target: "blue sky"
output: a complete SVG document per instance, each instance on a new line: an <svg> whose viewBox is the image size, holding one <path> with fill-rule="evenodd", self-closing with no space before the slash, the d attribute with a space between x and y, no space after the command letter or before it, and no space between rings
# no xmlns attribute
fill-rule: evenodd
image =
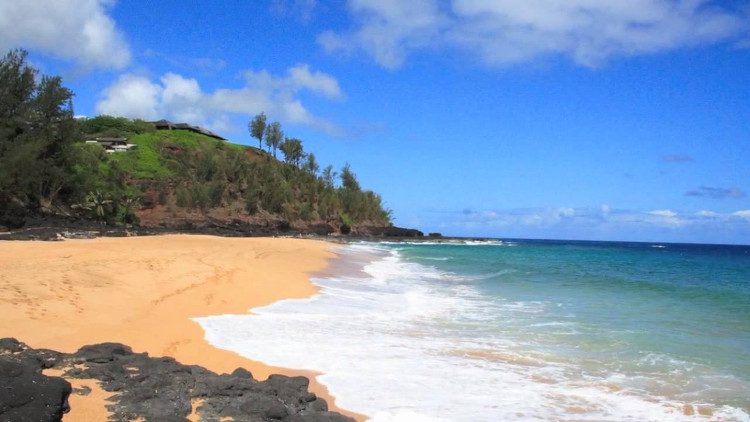
<svg viewBox="0 0 750 422"><path fill-rule="evenodd" d="M239 143L253 143L246 131L247 119L261 111L282 122L287 135L299 137L323 164L351 164L363 186L381 193L398 224L451 235L618 240L750 243L750 5L745 1L672 0L566 0L430 0L407 2L393 0L180 2L176 1L41 0L30 3L0 0L0 47L29 49L32 62L46 73L60 74L76 93L75 106L79 115L105 113L150 119L164 117L205 125Z"/></svg>

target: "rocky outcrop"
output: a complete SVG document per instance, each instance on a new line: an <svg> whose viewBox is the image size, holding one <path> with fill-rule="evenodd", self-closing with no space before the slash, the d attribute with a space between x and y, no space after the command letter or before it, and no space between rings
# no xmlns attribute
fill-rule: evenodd
<svg viewBox="0 0 750 422"><path fill-rule="evenodd" d="M25 207L17 201L6 197L0 194L0 230L7 229L16 229L22 227L26 224L26 215L27 213Z"/></svg>
<svg viewBox="0 0 750 422"><path fill-rule="evenodd" d="M42 369L50 366L50 362L45 353L33 354L27 353L23 345L12 339L1 339L0 344L0 421L4 422L41 421L49 421L60 420L65 412L69 409L67 399L71 392L71 385L62 378L49 377L42 374Z"/></svg>
<svg viewBox="0 0 750 422"><path fill-rule="evenodd" d="M94 221L79 218L52 216L41 216L29 217L26 225L22 228L4 232L0 225L0 240L59 240L81 238L138 236L180 233L187 234L201 234L232 237L283 236L327 236L355 239L387 238L391 240L405 239L410 240L424 238L424 233L418 230L393 226L382 226L363 224L354 227L338 222L332 221L312 223L299 222L291 223L280 218L256 219L251 221L235 218L217 218L196 214L188 217L159 220L152 218L140 225L103 225Z"/></svg>
<svg viewBox="0 0 750 422"><path fill-rule="evenodd" d="M360 229L358 234L379 237L408 238L423 238L424 233L416 229L405 228L393 226L367 226Z"/></svg>
<svg viewBox="0 0 750 422"><path fill-rule="evenodd" d="M274 374L265 381L255 380L249 371L239 368L230 374L217 374L198 366L183 365L168 357L151 357L144 353L134 353L125 345L113 343L84 346L75 353L67 354L46 350L35 350L14 339L1 339L0 347L0 421L58 421L67 409L67 398L71 391L70 384L61 378L44 376L41 372L43 368L56 368L64 371L64 378L97 379L104 390L113 394L109 408L112 420L187 421L186 417L194 410L202 420L213 421L225 418L241 421L343 422L354 420L328 410L327 402L308 391L309 380L304 377L288 377Z"/></svg>

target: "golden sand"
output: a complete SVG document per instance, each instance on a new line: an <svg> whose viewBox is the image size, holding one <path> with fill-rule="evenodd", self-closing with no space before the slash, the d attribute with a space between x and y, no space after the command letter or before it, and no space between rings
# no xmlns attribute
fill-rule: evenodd
<svg viewBox="0 0 750 422"><path fill-rule="evenodd" d="M68 399L71 410L64 417L66 421L106 421L110 413L106 407L109 403L107 400L112 394L105 391L97 380L91 379L80 379L64 377L65 369L47 369L43 371L44 375L50 376L63 377L69 381L72 387L73 391Z"/></svg>
<svg viewBox="0 0 750 422"><path fill-rule="evenodd" d="M152 356L170 356L185 364L197 364L219 373L228 373L238 367L248 368L258 380L273 373L308 376L311 380L310 390L328 401L332 409L362 420L362 416L336 408L334 400L315 379L316 373L270 366L244 358L236 353L212 347L204 339L204 332L192 317L233 313L243 314L253 307L263 306L282 299L309 297L318 291L308 278L309 274L323 269L334 255L330 250L331 244L322 241L285 238L228 238L192 235L168 235L164 236L70 240L59 242L10 241L0 244L0 337L15 337L35 348L48 348L64 352L73 352L83 345L104 342L118 342L128 345L136 352L147 352ZM76 402L89 397L102 401L103 394L75 397Z"/></svg>

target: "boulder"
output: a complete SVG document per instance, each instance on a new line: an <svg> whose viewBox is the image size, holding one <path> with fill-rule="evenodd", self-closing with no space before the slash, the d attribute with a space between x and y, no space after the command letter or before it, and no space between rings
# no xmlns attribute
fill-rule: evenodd
<svg viewBox="0 0 750 422"><path fill-rule="evenodd" d="M46 376L41 373L42 367L39 361L32 356L27 356L20 353L14 354L0 354L0 422L15 422L58 421L62 419L63 414L69 411L68 398L72 391L71 384L61 378Z"/></svg>

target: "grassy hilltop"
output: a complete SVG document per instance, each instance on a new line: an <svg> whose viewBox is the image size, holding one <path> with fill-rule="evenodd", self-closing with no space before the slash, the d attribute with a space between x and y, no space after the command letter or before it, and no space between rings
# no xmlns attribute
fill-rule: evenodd
<svg viewBox="0 0 750 422"><path fill-rule="evenodd" d="M123 224L171 227L180 227L210 223L300 229L315 228L316 232L360 231L391 226L390 211L385 209L378 194L361 188L355 175L346 164L338 174L330 165L321 171L313 153L304 152L301 140L284 138L277 122L268 126L275 130L274 155L278 146L283 156L282 160L261 149L237 144L186 130L158 130L149 122L109 116L80 119L73 118L72 92L63 86L60 77L36 77L38 72L27 64L24 52L13 51L0 61L0 199L0 225L9 228L22 226L29 216L60 216L94 220L111 225ZM99 144L85 141L122 136L137 147L125 151L109 152Z"/></svg>

